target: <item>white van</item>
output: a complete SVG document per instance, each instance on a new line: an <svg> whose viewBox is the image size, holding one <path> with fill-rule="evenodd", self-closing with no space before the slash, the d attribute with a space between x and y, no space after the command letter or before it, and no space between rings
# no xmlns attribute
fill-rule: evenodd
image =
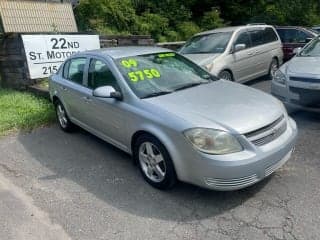
<svg viewBox="0 0 320 240"><path fill-rule="evenodd" d="M181 48L179 52L187 57L191 60L205 68L214 75L224 79L240 82L244 82L269 74L271 78L283 62L283 54L281 40L273 26L264 25L251 25L232 27L221 28L196 34Z"/></svg>

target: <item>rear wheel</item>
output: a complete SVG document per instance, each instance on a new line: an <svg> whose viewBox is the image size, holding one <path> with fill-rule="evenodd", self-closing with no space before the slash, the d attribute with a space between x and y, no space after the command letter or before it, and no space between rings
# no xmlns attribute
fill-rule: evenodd
<svg viewBox="0 0 320 240"><path fill-rule="evenodd" d="M228 80L229 81L233 81L233 77L231 73L232 72L230 72L226 70L225 70L221 72L220 73L218 76L220 79Z"/></svg>
<svg viewBox="0 0 320 240"><path fill-rule="evenodd" d="M173 164L168 152L161 142L153 136L145 134L139 137L136 142L134 146L134 156L138 164L140 170L145 180L151 185L156 188L164 190L173 187L176 182L176 176Z"/></svg>
<svg viewBox="0 0 320 240"><path fill-rule="evenodd" d="M58 100L55 103L55 107L57 119L60 127L62 130L66 132L70 132L74 130L74 125L70 120L64 107L62 103Z"/></svg>
<svg viewBox="0 0 320 240"><path fill-rule="evenodd" d="M272 62L271 62L269 70L269 74L268 74L270 79L272 80L276 72L279 68L279 64L277 59L275 58L273 58Z"/></svg>

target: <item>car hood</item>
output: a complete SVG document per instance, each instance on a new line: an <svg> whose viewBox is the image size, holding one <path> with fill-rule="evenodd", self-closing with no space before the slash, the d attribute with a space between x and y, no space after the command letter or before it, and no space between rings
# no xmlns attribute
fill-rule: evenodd
<svg viewBox="0 0 320 240"><path fill-rule="evenodd" d="M320 57L295 57L288 63L288 67L287 69L289 73L300 74L312 74L316 75L317 73L319 76L320 72Z"/></svg>
<svg viewBox="0 0 320 240"><path fill-rule="evenodd" d="M258 90L234 83L223 80L219 80L209 84L205 84L195 87L179 91L169 94L144 100L180 118L190 123L195 127L205 127L210 128L218 126L223 130L227 130L241 134L247 133L263 127L273 122L283 114L283 109L277 100L273 97Z"/></svg>
<svg viewBox="0 0 320 240"><path fill-rule="evenodd" d="M222 54L185 54L184 56L186 57L197 64L201 66L205 65L211 62L219 56Z"/></svg>

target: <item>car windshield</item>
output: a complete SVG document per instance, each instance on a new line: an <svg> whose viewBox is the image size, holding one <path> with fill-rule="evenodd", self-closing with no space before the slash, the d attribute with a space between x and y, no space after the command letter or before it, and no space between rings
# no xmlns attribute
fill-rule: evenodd
<svg viewBox="0 0 320 240"><path fill-rule="evenodd" d="M304 56L309 56L313 57L318 56L316 57L320 56L320 38L318 37L313 40L303 49L299 55L299 56L306 57Z"/></svg>
<svg viewBox="0 0 320 240"><path fill-rule="evenodd" d="M119 69L132 90L140 98L147 98L167 94L184 89L211 82L213 80L217 79L211 75L200 67L183 57L173 52L169 52L167 53L160 53L136 56L129 57L118 59L115 61Z"/></svg>
<svg viewBox="0 0 320 240"><path fill-rule="evenodd" d="M211 53L223 53L225 50L231 37L232 33L233 32L223 32L219 33L216 33L205 35L196 36L189 40L181 50L180 53L184 54Z"/></svg>

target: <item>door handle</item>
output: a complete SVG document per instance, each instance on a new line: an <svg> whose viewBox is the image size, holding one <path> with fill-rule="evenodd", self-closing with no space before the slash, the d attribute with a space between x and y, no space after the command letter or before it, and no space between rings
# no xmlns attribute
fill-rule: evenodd
<svg viewBox="0 0 320 240"><path fill-rule="evenodd" d="M251 52L248 53L249 57L250 56L254 54Z"/></svg>
<svg viewBox="0 0 320 240"><path fill-rule="evenodd" d="M68 90L67 87L63 86L61 86L61 88L63 91L67 91Z"/></svg>
<svg viewBox="0 0 320 240"><path fill-rule="evenodd" d="M260 52L257 50L254 52L257 54Z"/></svg>

